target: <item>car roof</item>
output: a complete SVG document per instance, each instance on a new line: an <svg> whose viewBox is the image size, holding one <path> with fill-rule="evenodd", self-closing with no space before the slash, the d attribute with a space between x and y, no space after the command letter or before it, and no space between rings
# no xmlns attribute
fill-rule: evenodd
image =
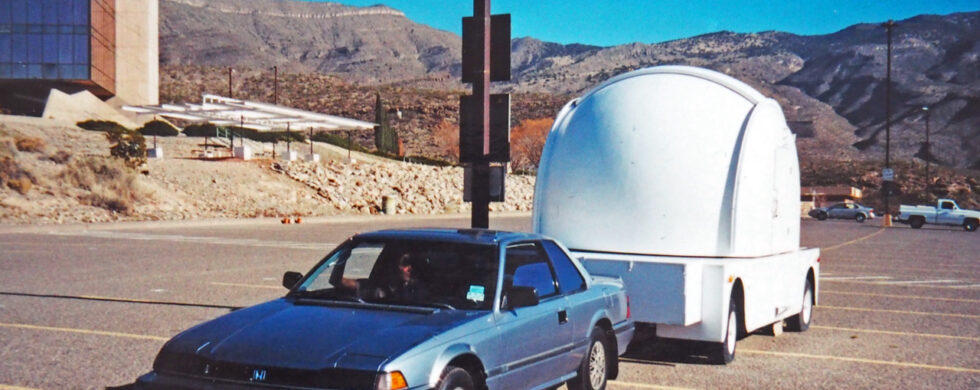
<svg viewBox="0 0 980 390"><path fill-rule="evenodd" d="M502 242L508 242L518 240L532 240L545 238L539 234L485 229L458 229L436 228L413 228L409 229L390 229L368 232L355 235L354 239L389 239L437 241L484 245L496 245Z"/></svg>

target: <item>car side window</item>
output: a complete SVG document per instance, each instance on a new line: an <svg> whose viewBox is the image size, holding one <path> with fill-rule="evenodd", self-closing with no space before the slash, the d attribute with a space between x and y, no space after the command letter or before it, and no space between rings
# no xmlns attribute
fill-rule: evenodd
<svg viewBox="0 0 980 390"><path fill-rule="evenodd" d="M563 294L567 294L579 291L584 290L586 286L584 279L570 259L558 245L551 241L545 240L543 244L554 266L557 275L559 287Z"/></svg>
<svg viewBox="0 0 980 390"><path fill-rule="evenodd" d="M524 242L506 246L505 269L505 288L511 286L535 287L539 299L550 297L558 294L554 274L549 264L548 259L539 243L531 242Z"/></svg>
<svg viewBox="0 0 980 390"><path fill-rule="evenodd" d="M953 208L953 204L950 202L942 202L941 204L941 208L943 209L952 210Z"/></svg>

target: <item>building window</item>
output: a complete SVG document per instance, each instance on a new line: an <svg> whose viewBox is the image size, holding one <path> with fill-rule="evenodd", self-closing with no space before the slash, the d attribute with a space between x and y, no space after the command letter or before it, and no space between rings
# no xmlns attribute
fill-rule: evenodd
<svg viewBox="0 0 980 390"><path fill-rule="evenodd" d="M91 67L91 22L92 0L2 0L0 4L0 79L39 79L62 80L87 80L90 73L87 69ZM111 0L108 6L103 6L104 1L97 1L104 10L109 12L107 19L113 20ZM112 51L111 45L107 45L107 51ZM114 73L108 80L114 82ZM112 83L104 84L112 88Z"/></svg>

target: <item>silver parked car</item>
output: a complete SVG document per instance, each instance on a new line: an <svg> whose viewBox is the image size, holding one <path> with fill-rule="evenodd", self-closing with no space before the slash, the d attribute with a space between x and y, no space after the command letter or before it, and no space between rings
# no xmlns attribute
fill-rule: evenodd
<svg viewBox="0 0 980 390"><path fill-rule="evenodd" d="M828 218L847 219L853 219L859 223L863 222L867 219L871 219L875 218L874 210L870 208L857 203L839 203L826 207L816 208L809 211L808 215L822 221Z"/></svg>
<svg viewBox="0 0 980 390"><path fill-rule="evenodd" d="M137 389L229 389L250 388L357 389L548 389L567 383L571 389L601 389L618 374L618 355L624 352L635 331L621 280L591 275L556 242L540 235L482 230L421 229L380 231L356 235L336 248L305 275L287 271L282 283L291 290L285 297L227 314L182 332L164 345L150 372L137 380Z"/></svg>

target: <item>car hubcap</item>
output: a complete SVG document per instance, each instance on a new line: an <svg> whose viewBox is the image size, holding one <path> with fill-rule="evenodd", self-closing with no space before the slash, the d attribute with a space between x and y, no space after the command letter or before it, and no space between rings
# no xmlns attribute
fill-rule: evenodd
<svg viewBox="0 0 980 390"><path fill-rule="evenodd" d="M811 318L813 305L812 304L812 293L811 289L807 289L804 296L803 308L802 315L803 323L808 324Z"/></svg>
<svg viewBox="0 0 980 390"><path fill-rule="evenodd" d="M601 342L595 342L590 350L589 359L589 379L593 389L598 389L601 387L606 374L606 362L604 348Z"/></svg>
<svg viewBox="0 0 980 390"><path fill-rule="evenodd" d="M734 354L735 349L736 337L736 318L734 312L730 312L729 317L727 329L726 341L726 347L729 355Z"/></svg>

